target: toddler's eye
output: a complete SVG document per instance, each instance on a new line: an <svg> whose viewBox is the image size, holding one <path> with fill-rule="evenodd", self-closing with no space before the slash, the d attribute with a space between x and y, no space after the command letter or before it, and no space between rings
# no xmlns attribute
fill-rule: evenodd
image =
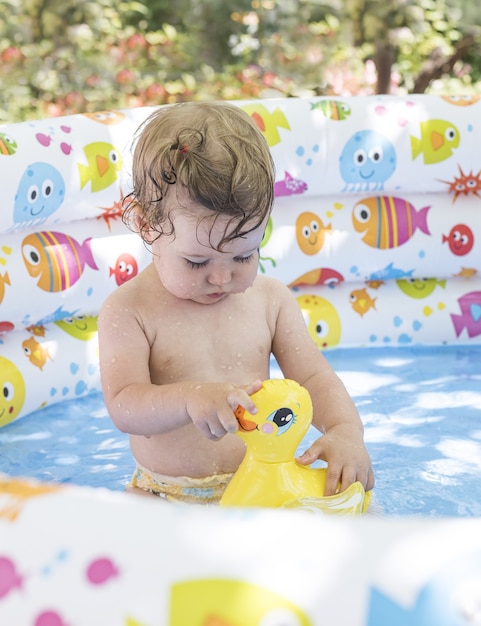
<svg viewBox="0 0 481 626"><path fill-rule="evenodd" d="M236 261L240 263L247 263L252 260L254 255L252 254L249 255L245 257L240 257L236 258Z"/></svg>
<svg viewBox="0 0 481 626"><path fill-rule="evenodd" d="M206 266L208 262L207 260L202 262L195 262L188 259L185 259L190 268L195 269L200 269Z"/></svg>

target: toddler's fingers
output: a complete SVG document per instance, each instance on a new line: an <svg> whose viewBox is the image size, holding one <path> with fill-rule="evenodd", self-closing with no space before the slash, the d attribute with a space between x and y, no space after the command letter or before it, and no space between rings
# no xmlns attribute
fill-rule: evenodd
<svg viewBox="0 0 481 626"><path fill-rule="evenodd" d="M324 439L325 438L321 437L314 441L314 442L301 456L296 458L296 461L303 465L309 465L319 459L326 461L324 447Z"/></svg>
<svg viewBox="0 0 481 626"><path fill-rule="evenodd" d="M364 488L365 486L365 479L361 479L356 475L356 471L353 469L350 470L346 468L343 468L342 473L338 480L340 481L340 486L338 486L339 491L341 492L345 490L352 484L357 481L361 482Z"/></svg>
<svg viewBox="0 0 481 626"><path fill-rule="evenodd" d="M244 387L245 392L250 396L252 395L258 391L262 388L262 382L259 378L248 385Z"/></svg>
<svg viewBox="0 0 481 626"><path fill-rule="evenodd" d="M330 496L335 494L342 490L342 485L340 485L342 477L341 473L341 469L336 467L332 465L328 465L326 472L326 481L324 495L326 496Z"/></svg>
<svg viewBox="0 0 481 626"><path fill-rule="evenodd" d="M244 389L238 388L228 394L228 403L231 408L233 412L240 406L253 415L257 412L257 408L254 402L248 393Z"/></svg>
<svg viewBox="0 0 481 626"><path fill-rule="evenodd" d="M372 490L375 484L375 478L373 469L370 467L368 472L368 476L365 488L366 491Z"/></svg>
<svg viewBox="0 0 481 626"><path fill-rule="evenodd" d="M210 440L215 441L219 440L223 435L219 436L215 431L214 433L214 428L209 426L210 425L206 422L200 422L196 423L196 425L199 430L204 436ZM224 433L222 434L225 434L225 430Z"/></svg>

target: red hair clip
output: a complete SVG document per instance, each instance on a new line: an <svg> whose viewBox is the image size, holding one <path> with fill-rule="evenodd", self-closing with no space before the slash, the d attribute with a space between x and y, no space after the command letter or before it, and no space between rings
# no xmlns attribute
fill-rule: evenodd
<svg viewBox="0 0 481 626"><path fill-rule="evenodd" d="M181 154L186 154L188 152L188 148L186 144L184 144L178 148Z"/></svg>

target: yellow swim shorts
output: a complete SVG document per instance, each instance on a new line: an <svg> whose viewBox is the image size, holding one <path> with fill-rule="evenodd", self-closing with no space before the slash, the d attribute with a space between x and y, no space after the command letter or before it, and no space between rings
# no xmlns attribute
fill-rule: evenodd
<svg viewBox="0 0 481 626"><path fill-rule="evenodd" d="M156 473L137 463L132 479L132 486L154 494L168 501L201 504L218 504L226 488L234 473L226 473L200 478L193 478L184 476L174 477Z"/></svg>

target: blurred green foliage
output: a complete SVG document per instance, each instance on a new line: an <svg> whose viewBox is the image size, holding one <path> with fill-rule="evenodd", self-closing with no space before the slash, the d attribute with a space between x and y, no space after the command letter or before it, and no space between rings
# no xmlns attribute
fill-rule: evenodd
<svg viewBox="0 0 481 626"><path fill-rule="evenodd" d="M131 0L0 0L0 93L0 123L73 113L189 100L230 99L321 94L337 95L434 91L452 93L480 92L481 60L481 13L476 0L283 0Z"/></svg>

